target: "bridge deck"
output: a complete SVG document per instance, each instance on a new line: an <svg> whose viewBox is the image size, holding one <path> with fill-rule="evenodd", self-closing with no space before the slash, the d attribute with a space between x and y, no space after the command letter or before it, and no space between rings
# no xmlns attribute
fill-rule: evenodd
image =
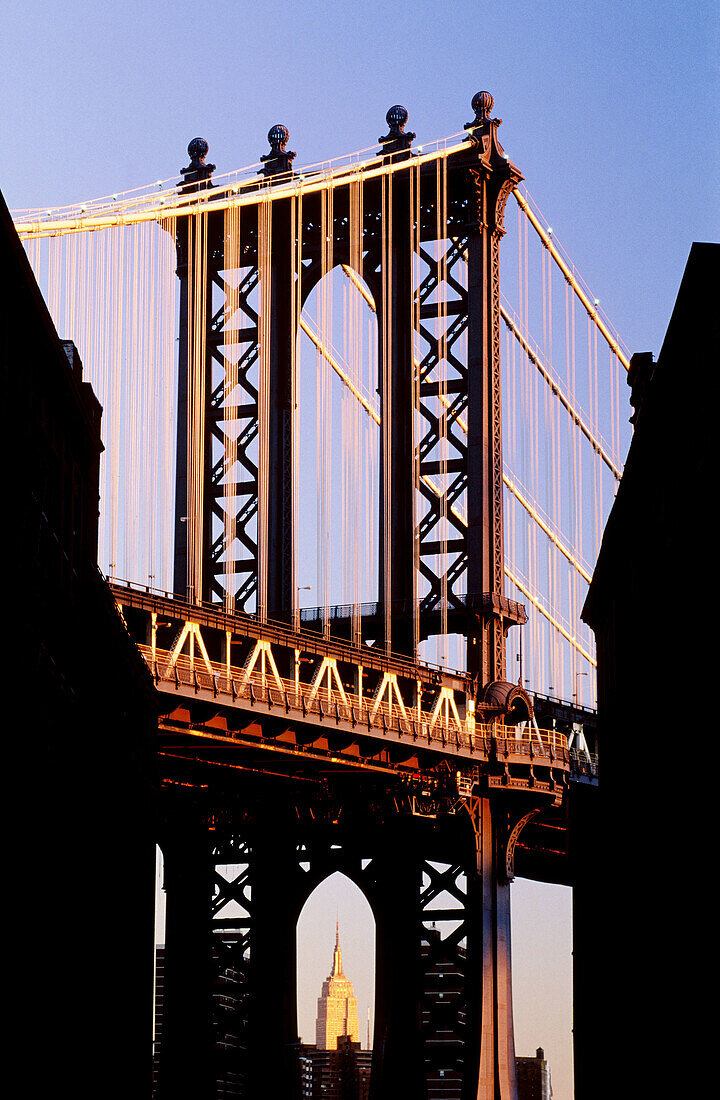
<svg viewBox="0 0 720 1100"><path fill-rule="evenodd" d="M150 669L164 702L160 725L161 751L165 759L204 760L206 766L256 770L305 780L336 771L378 773L427 783L438 770L452 774L461 790L479 781L485 786L534 791L558 802L575 768L564 732L533 725L505 726L502 715L474 702L472 678L393 656L375 647L354 645L312 631L298 630L206 605L196 605L114 583L113 593L126 623Z"/></svg>

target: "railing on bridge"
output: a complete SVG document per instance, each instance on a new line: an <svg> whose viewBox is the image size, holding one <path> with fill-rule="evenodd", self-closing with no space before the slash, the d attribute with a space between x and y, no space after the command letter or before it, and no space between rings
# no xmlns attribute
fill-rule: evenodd
<svg viewBox="0 0 720 1100"><path fill-rule="evenodd" d="M281 711L296 718L352 729L364 728L369 734L409 739L432 748L489 758L539 760L568 767L570 758L566 736L557 730L541 730L526 722L522 728L504 725L500 720L476 721L472 707L457 700L454 688L441 686L432 707L405 703L395 674L388 673L372 696L344 688L334 658L325 658L311 683L302 681L298 674L303 652L298 650L298 673L293 679L280 676L272 660L270 643L258 642L253 655L266 654L266 663L260 668L259 661L251 671L233 667L230 673L213 662L186 656L173 658L172 651L139 646L159 689L212 695L215 700L224 697L233 704Z"/></svg>
<svg viewBox="0 0 720 1100"><path fill-rule="evenodd" d="M219 708L234 708L256 715L259 722L283 716L295 727L312 728L315 741L328 732L362 742L368 758L388 744L452 757L470 763L497 765L508 786L516 785L510 769L515 765L523 768L522 786L536 766L548 770L538 782L551 788L562 774L580 774L565 733L558 729L541 729L533 720L509 726L504 714L475 699L475 684L468 675L409 661L371 646L362 646L238 613L229 614L216 605L196 605L114 582L111 590L161 693L181 699L213 702ZM588 773L589 760L580 766ZM230 740L241 735L228 732Z"/></svg>

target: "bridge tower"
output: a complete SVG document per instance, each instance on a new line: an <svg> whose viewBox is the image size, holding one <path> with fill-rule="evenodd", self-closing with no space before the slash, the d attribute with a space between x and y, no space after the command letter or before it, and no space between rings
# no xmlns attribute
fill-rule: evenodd
<svg viewBox="0 0 720 1100"><path fill-rule="evenodd" d="M301 309L327 266L326 241L332 239L332 263L361 269L378 313L380 415L379 622L374 652L401 663L407 678L397 705L420 713L426 682L415 672L418 643L449 628L467 638L467 716L513 725L533 716L529 697L505 675L505 637L510 627L525 622L524 609L504 592L499 264L505 202L522 177L501 150L491 94L476 94L465 143L451 155L427 157L413 149L404 107L391 107L375 161L325 180L296 178L285 126L273 126L263 168L234 225L229 208L218 209L206 142L195 138L179 190L189 212L177 220L178 273L181 286L175 576L176 596L188 602L187 637L220 613L252 615L259 624L292 624L295 616L296 340ZM326 770L278 774L251 757L236 773L213 771L213 760L185 758L167 779L164 821L167 900L165 1011L159 1096L221 1096L298 1095L294 928L304 901L324 876L341 869L365 891L377 921L377 976L372 1098L426 1097L443 1077L461 1099L512 1100L516 1095L511 993L509 888L515 847L523 827L547 805L557 806L563 794L557 774L540 783L532 769L516 780L495 754L419 767L417 784L390 783L379 764L339 771L328 739ZM449 964L458 984L451 999L431 995L438 970ZM382 766L394 767L418 755L415 745L386 747ZM257 713L255 722L279 743L285 735L282 720ZM197 724L216 711L196 693L186 710ZM237 466L231 507L226 487L229 449ZM339 638L351 635L340 618L332 626ZM439 283L453 288L440 307ZM230 666L230 617L225 625ZM436 367L447 364L441 385Z"/></svg>

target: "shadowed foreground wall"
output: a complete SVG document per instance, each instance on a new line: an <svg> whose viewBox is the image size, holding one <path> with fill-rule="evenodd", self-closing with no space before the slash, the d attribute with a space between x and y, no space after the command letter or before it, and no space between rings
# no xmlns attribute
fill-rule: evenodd
<svg viewBox="0 0 720 1100"><path fill-rule="evenodd" d="M707 1007L716 955L714 925L708 898L716 872L716 857L709 841L714 832L717 708L717 461L717 377L719 364L718 291L720 287L720 244L693 244L658 362L648 355L634 356L631 371L634 435L622 481L607 526L583 616L597 635L601 756L599 827L589 839L593 852L579 896L583 919L596 921L594 946L582 963L588 981L575 995L585 997L587 1011L595 1014L596 1049L585 1052L586 1086L578 1097L702 1095L700 1080L712 1050Z"/></svg>
<svg viewBox="0 0 720 1100"><path fill-rule="evenodd" d="M74 344L59 340L5 206L0 197L0 249L8 282L0 306L0 360L2 369L4 469L10 507L5 526L6 572L5 624L15 659L7 698L15 719L9 722L5 770L10 818L4 874L14 921L8 950L12 1038L8 1046L17 1061L27 1094L46 1097L65 1090L75 1097L139 1097L150 1094L154 881L153 778L154 687L96 566L101 410L88 383L82 382L82 367Z"/></svg>

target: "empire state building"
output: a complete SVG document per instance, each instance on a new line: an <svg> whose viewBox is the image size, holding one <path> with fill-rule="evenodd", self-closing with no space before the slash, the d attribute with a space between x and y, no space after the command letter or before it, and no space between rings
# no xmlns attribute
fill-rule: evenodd
<svg viewBox="0 0 720 1100"><path fill-rule="evenodd" d="M317 999L318 1008L316 1022L316 1046L318 1050L336 1050L338 1046L338 1038L346 1037L352 1042L359 1043L359 1032L357 1002L351 981L343 974L338 924L336 928L336 941L333 958L332 971L323 984L321 996Z"/></svg>

